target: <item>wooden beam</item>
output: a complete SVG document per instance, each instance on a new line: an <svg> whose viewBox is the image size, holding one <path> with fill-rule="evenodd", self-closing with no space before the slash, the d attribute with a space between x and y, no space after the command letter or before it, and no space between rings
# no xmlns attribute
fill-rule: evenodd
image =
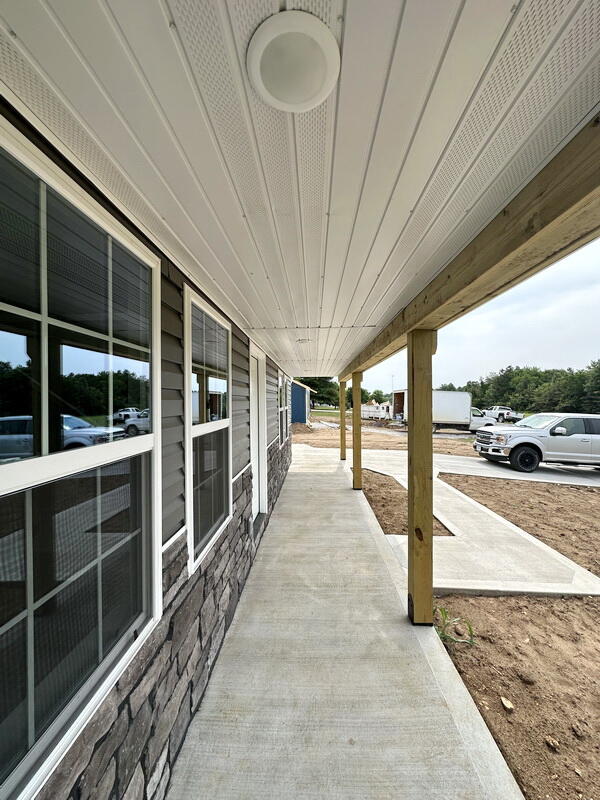
<svg viewBox="0 0 600 800"><path fill-rule="evenodd" d="M437 332L430 330L415 330L408 333L408 602L409 616L413 624L431 625L433 621L433 472L432 419L432 356L436 350Z"/></svg>
<svg viewBox="0 0 600 800"><path fill-rule="evenodd" d="M340 373L340 379L345 380L355 370L363 371L406 347L408 331L419 328L437 330L572 252L600 235L600 125L598 118L582 129L441 272Z"/></svg>
<svg viewBox="0 0 600 800"><path fill-rule="evenodd" d="M361 390L362 372L354 372L352 375L352 399L353 403L352 414L352 430L353 452L353 488L358 490L362 489L362 460L361 427Z"/></svg>
<svg viewBox="0 0 600 800"><path fill-rule="evenodd" d="M346 407L346 381L339 382L339 401L340 423L340 460L346 460L346 413L345 415Z"/></svg>

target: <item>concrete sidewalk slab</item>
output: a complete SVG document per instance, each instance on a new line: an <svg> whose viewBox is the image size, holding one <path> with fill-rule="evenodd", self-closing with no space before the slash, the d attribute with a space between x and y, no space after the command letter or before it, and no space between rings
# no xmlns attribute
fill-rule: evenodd
<svg viewBox="0 0 600 800"><path fill-rule="evenodd" d="M169 800L212 797L216 800L302 798L426 800L517 800L523 797L476 707L433 628L411 627L405 608L406 578L362 493L351 490L349 470L338 461L336 451L294 447L294 461L269 524L198 713L193 720L173 772Z"/></svg>
<svg viewBox="0 0 600 800"><path fill-rule="evenodd" d="M520 480L586 486L600 488L600 471L589 467L567 467L543 464L533 473L522 473L512 469L508 463L493 463L479 457L449 455L434 453L433 459L434 467L434 474L447 473L468 475L509 480ZM363 449L363 467L367 468L365 461L372 453L376 459L384 452L389 467L388 474L405 474L407 467L407 451L395 450L375 450ZM348 452L348 460L351 465L351 448Z"/></svg>
<svg viewBox="0 0 600 800"><path fill-rule="evenodd" d="M450 537L434 537L434 589L440 593L458 591L463 592L499 594L566 595L600 595L600 579L531 535L448 484L436 478L434 482L434 514L454 535ZM363 466L392 476L407 488L406 459L389 458L389 451L368 451L363 456ZM388 538L403 567L407 568L407 536L388 536Z"/></svg>

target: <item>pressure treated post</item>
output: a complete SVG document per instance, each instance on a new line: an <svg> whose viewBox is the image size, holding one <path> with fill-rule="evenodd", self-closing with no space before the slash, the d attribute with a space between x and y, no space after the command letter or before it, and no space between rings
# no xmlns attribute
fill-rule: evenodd
<svg viewBox="0 0 600 800"><path fill-rule="evenodd" d="M362 372L352 372L352 431L353 453L353 489L362 489L362 471L361 462L362 458L361 443L361 390Z"/></svg>
<svg viewBox="0 0 600 800"><path fill-rule="evenodd" d="M432 427L432 356L435 352L437 343L436 330L410 330L407 337L408 351L408 602L409 616L413 624L431 625L433 621L433 466Z"/></svg>
<svg viewBox="0 0 600 800"><path fill-rule="evenodd" d="M340 424L340 460L346 460L346 385L346 381L340 381L339 386L339 402Z"/></svg>

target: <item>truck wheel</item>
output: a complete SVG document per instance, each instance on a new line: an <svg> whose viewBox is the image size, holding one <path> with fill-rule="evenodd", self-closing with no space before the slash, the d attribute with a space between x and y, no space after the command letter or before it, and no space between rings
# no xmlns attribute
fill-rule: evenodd
<svg viewBox="0 0 600 800"><path fill-rule="evenodd" d="M504 414L500 413L497 419L498 423L502 423L505 421L505 417Z"/></svg>
<svg viewBox="0 0 600 800"><path fill-rule="evenodd" d="M131 437L138 435L138 430L136 426L132 424L131 424L126 427L126 434Z"/></svg>
<svg viewBox="0 0 600 800"><path fill-rule="evenodd" d="M514 449L510 454L509 460L512 468L518 471L530 473L536 470L540 462L540 458L539 454L534 448L524 445Z"/></svg>

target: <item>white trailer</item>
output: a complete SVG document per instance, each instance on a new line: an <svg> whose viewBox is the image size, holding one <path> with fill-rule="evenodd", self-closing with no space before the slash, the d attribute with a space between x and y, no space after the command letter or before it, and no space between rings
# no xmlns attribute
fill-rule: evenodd
<svg viewBox="0 0 600 800"><path fill-rule="evenodd" d="M467 392L434 390L432 393L433 423L434 430L445 427L463 428L469 430L472 422L471 409L471 394ZM408 390L393 391L393 419L400 421L407 421L408 415Z"/></svg>
<svg viewBox="0 0 600 800"><path fill-rule="evenodd" d="M361 405L361 418L364 419L387 420L391 420L391 404L387 402L380 404L369 402L369 403Z"/></svg>

